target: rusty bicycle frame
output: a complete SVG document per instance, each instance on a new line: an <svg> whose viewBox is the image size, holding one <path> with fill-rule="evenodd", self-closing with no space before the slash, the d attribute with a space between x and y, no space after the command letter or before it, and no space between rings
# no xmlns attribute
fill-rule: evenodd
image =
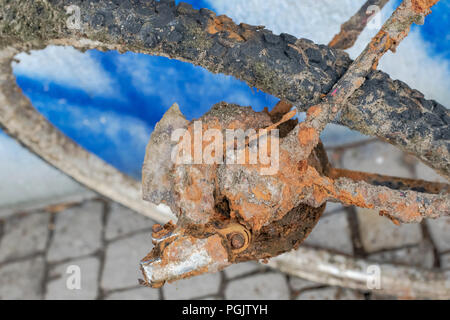
<svg viewBox="0 0 450 320"><path fill-rule="evenodd" d="M327 94L317 95L320 99L308 107L306 120L295 126L298 146L295 153L295 161L304 164L298 169L304 181L311 181L302 195L308 198L308 205L318 208L327 201L332 201L376 209L396 223L419 222L424 218L434 218L450 214L449 185L356 172L332 168L320 168L308 160L318 147L320 133L329 122L334 121L345 113L345 107L376 67L381 56L389 50L393 51L407 34L412 23L421 24L437 0L404 0L362 53L337 80ZM43 10L55 16L56 26L49 24L47 28L56 28L36 40L12 33L11 38L6 32L0 47L0 126L11 136L48 162L87 187L159 222L177 221L177 217L163 212L154 204L143 201L141 185L80 147L54 127L41 115L33 107L17 86L11 68L11 62L18 53L52 44L72 46L83 49L124 50L147 51L126 44L103 41L95 32L82 34L61 28L61 4L54 5L42 0ZM269 261L269 265L285 272L318 282L367 290L367 261L321 250L301 247L296 251L273 258ZM450 298L448 286L450 276L447 272L381 264L384 282L382 292L410 298L432 297L446 299ZM238 27L227 17L221 16L212 18L205 28L212 40L216 36L225 47L245 42L255 36L261 29L242 24ZM251 238L242 227L236 226L225 233L238 256L242 246L247 246ZM417 149L416 155L448 179L448 165L445 161L447 153L441 151L444 163ZM345 48L355 40L338 41L349 33L344 24L339 35L332 40L329 47ZM174 9L170 1L165 1L160 5L176 11L180 15L197 15L196 11L183 4ZM273 114L278 113L278 121L290 110L292 99L288 102L281 102ZM304 49L284 35L289 48L302 55ZM171 279L165 272L162 267L160 279ZM276 44L280 40L264 35L271 43ZM154 231L155 235L163 231L158 225ZM90 22L85 28L99 29ZM231 235L243 233L243 239ZM203 15L212 16L211 12L203 11ZM405 146L412 153L415 149L411 146ZM382 7L387 1L377 1ZM261 120L266 126L271 125L265 120ZM389 182L389 187L383 186L383 182ZM261 83L262 90L269 88ZM172 46L161 50L173 50Z"/></svg>

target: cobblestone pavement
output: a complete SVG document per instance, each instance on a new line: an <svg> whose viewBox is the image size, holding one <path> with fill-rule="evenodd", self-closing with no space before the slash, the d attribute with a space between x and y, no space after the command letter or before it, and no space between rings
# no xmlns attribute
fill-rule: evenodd
<svg viewBox="0 0 450 320"><path fill-rule="evenodd" d="M14 212L0 219L0 299L299 299L379 299L386 298L373 293L328 286L289 276L257 263L245 263L234 265L219 273L204 275L166 285L160 289L149 289L138 285L139 272L137 263L151 248L151 231L152 221L112 202L96 198L66 207L61 205L21 212ZM422 223L397 226L374 212L351 207L345 208L337 204L329 204L325 214L304 245L323 248L380 262L389 262L431 268L450 268L450 218L443 218ZM350 147L329 149L330 160L337 167L433 180L440 180L438 176L426 167L392 147L380 142L371 141ZM75 274L81 274L80 281L76 280Z"/></svg>

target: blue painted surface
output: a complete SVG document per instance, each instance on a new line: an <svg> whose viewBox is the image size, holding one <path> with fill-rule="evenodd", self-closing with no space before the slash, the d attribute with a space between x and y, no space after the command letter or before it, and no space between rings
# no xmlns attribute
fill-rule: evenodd
<svg viewBox="0 0 450 320"><path fill-rule="evenodd" d="M145 153L145 148L153 127L161 118L166 110L175 102L179 104L182 111L188 119L200 117L214 104L223 101L245 105L250 105L256 110L262 110L265 106L272 107L278 99L249 87L243 82L228 76L212 74L202 68L186 63L161 57L146 56L132 53L120 54L113 51L105 53L93 50L86 52L100 62L105 71L115 80L120 96L110 98L88 93L82 90L63 86L53 82L37 80L18 74L17 82L39 111L58 128L85 148L124 172L136 178L140 178L141 167ZM117 70L125 65L128 71L138 70L148 75L143 83L133 83L132 74ZM111 123L111 119L123 118L119 125L114 119L115 131L106 130ZM131 118L139 119L139 132L130 127L135 125ZM143 136L143 129L147 134Z"/></svg>
<svg viewBox="0 0 450 320"><path fill-rule="evenodd" d="M129 53L122 55L116 52L101 53L94 50L86 53L99 62L108 76L114 80L116 96L106 96L59 84L53 81L37 80L17 73L17 82L39 111L56 126L66 134L88 150L96 154L120 170L136 178L140 178L141 167L145 151L145 147L153 127L172 103L177 102L186 116L190 119L198 117L208 110L213 104L222 101L237 103L243 105L252 105L253 109L260 110L266 106L272 107L278 100L271 96L248 87L245 83L224 75L214 75L201 68L185 63L160 57L154 57ZM433 15L426 19L425 25L420 27L425 39L433 43L433 54L439 54L450 58L450 21L449 17L450 1L441 1L433 9ZM206 7L213 9L208 1L188 1L196 8ZM136 75L142 81L136 81Z"/></svg>
<svg viewBox="0 0 450 320"><path fill-rule="evenodd" d="M432 50L430 54L444 57L450 61L450 0L445 0L443 1L439 1L436 5L432 7L432 14L426 17L424 25L420 26L414 25L413 28L420 28L420 31L425 39L431 44Z"/></svg>

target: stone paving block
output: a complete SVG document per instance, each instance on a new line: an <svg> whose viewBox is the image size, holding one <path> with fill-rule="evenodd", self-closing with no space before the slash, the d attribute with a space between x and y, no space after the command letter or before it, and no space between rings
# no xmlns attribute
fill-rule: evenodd
<svg viewBox="0 0 450 320"><path fill-rule="evenodd" d="M0 300L33 300L42 298L43 291L42 285L45 269L45 263L44 258L39 256L35 258L23 261L16 262L3 265L0 268Z"/></svg>
<svg viewBox="0 0 450 320"><path fill-rule="evenodd" d="M450 253L439 256L441 257L440 258L440 264L442 269L450 269Z"/></svg>
<svg viewBox="0 0 450 320"><path fill-rule="evenodd" d="M290 293L286 279L286 278L283 274L275 273L264 273L229 282L225 291L225 297L229 300L243 300L247 299L252 300L266 300L270 299L275 300L286 300L290 298Z"/></svg>
<svg viewBox="0 0 450 320"><path fill-rule="evenodd" d="M52 267L49 272L49 280L47 284L47 289L45 299L50 300L89 300L96 299L98 292L98 283L99 267L100 263L98 257L90 257L82 259L74 260L67 263L57 265ZM79 289L71 287L75 282L71 281L79 273L80 277L80 287ZM78 270L74 268L79 268Z"/></svg>
<svg viewBox="0 0 450 320"><path fill-rule="evenodd" d="M423 242L417 246L388 251L381 252L372 254L368 256L368 259L378 262L389 262L399 264L408 265L425 268L432 268L434 265L434 261L435 257L433 248L431 244Z"/></svg>
<svg viewBox="0 0 450 320"><path fill-rule="evenodd" d="M76 192L58 195L59 194L52 194L47 192L44 196L34 197L30 197L23 199L16 203L6 204L2 204L0 198L0 218L8 218L13 215L25 212L35 212L43 210L49 207L66 203L79 203L97 198L98 198L98 194L85 188L80 186L80 190ZM37 189L31 183L32 190L30 189L32 192Z"/></svg>
<svg viewBox="0 0 450 320"><path fill-rule="evenodd" d="M164 298L168 300L183 300L212 295L218 294L219 289L221 282L221 276L219 272L213 273L205 274L186 279L181 280L168 284L170 283L165 284L162 289L164 294Z"/></svg>
<svg viewBox="0 0 450 320"><path fill-rule="evenodd" d="M361 237L362 243L366 251L370 253L386 249L391 249L403 247L407 245L412 245L420 243L422 239L422 234L420 224L402 224L398 226L385 217L380 216L377 211L361 208L357 208L357 216L359 224L359 230Z"/></svg>
<svg viewBox="0 0 450 320"><path fill-rule="evenodd" d="M420 161L416 161L415 169L416 173L416 178L424 180L434 182L448 183L448 181L444 178L438 174L432 169L421 162Z"/></svg>
<svg viewBox="0 0 450 320"><path fill-rule="evenodd" d="M105 237L109 240L115 238L141 230L150 228L155 222L150 219L135 212L118 204L114 203L111 206L111 210L108 219L105 232Z"/></svg>
<svg viewBox="0 0 450 320"><path fill-rule="evenodd" d="M102 219L103 213L103 204L95 201L87 202L80 206L71 208L57 214L53 238L48 251L47 259L52 262L57 262L69 258L73 258L94 253L101 248Z"/></svg>
<svg viewBox="0 0 450 320"><path fill-rule="evenodd" d="M224 269L225 274L228 279L234 278L240 276L253 272L264 269L264 267L260 264L256 262L244 262L242 263L234 264Z"/></svg>
<svg viewBox="0 0 450 320"><path fill-rule="evenodd" d="M150 288L144 287L140 287L142 288L137 288L129 290L121 291L112 293L108 295L105 299L108 300L158 300L159 298L159 290L157 289Z"/></svg>
<svg viewBox="0 0 450 320"><path fill-rule="evenodd" d="M331 123L326 126L326 127L321 134L321 139L324 144L326 148L332 147L354 143L358 141L363 141L368 139L368 137L358 132L359 131L352 130L344 126L339 125Z"/></svg>
<svg viewBox="0 0 450 320"><path fill-rule="evenodd" d="M378 141L363 145L359 147L346 150L343 154L341 160L342 167L346 169L370 172L375 173L408 178L412 177L412 173L404 163L403 161L404 157L404 153L390 144Z"/></svg>
<svg viewBox="0 0 450 320"><path fill-rule="evenodd" d="M4 228L4 234L0 242L0 261L22 257L38 252L42 251L45 249L48 237L50 216L46 213L34 213L26 215L16 215L5 221Z"/></svg>
<svg viewBox="0 0 450 320"><path fill-rule="evenodd" d="M17 209L24 211L31 207L40 207L48 205L56 199L63 202L67 196L84 194L88 190L65 174L55 168L2 132L0 135L0 179L1 183L0 202L0 217L6 215L12 212L17 212Z"/></svg>
<svg viewBox="0 0 450 320"><path fill-rule="evenodd" d="M332 167L339 167L340 165L340 160L341 156L340 152L333 149L327 149L327 146L326 149L327 155L330 165L331 163Z"/></svg>
<svg viewBox="0 0 450 320"><path fill-rule="evenodd" d="M353 254L353 244L352 244L350 227L346 212L339 212L323 216L307 238L304 243L312 246L324 248L348 254Z"/></svg>
<svg viewBox="0 0 450 320"><path fill-rule="evenodd" d="M325 287L327 288L314 289L308 290L301 293L297 296L296 300L364 300L364 296L358 292L353 290L340 288L336 287Z"/></svg>
<svg viewBox="0 0 450 320"><path fill-rule="evenodd" d="M426 222L430 232L433 241L437 248L439 252L450 251L450 217L442 217L437 219L427 219Z"/></svg>
<svg viewBox="0 0 450 320"><path fill-rule="evenodd" d="M140 260L146 256L149 251L153 248L151 241L151 233L144 232L126 238L115 241L109 244L106 250L105 263L104 269L101 282L103 290L112 290L132 287L138 285L138 279L142 279L143 275L140 271L139 266Z"/></svg>
<svg viewBox="0 0 450 320"><path fill-rule="evenodd" d="M289 282L290 285L293 290L303 290L308 288L312 288L324 285L319 283L314 282L304 279L297 277L290 277Z"/></svg>
<svg viewBox="0 0 450 320"><path fill-rule="evenodd" d="M327 202L326 207L324 214L333 213L335 213L340 210L344 210L345 209L343 205L339 203Z"/></svg>

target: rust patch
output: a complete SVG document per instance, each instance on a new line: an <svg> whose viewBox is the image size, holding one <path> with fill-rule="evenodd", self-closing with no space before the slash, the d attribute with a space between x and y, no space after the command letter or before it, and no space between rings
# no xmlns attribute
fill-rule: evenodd
<svg viewBox="0 0 450 320"><path fill-rule="evenodd" d="M326 154L316 129L300 124L298 128L292 127L284 137L275 138L269 135L263 144L279 146L279 166L276 172L268 176L261 174L260 168L266 167L268 163L217 164L175 165L171 175L178 220L176 233L185 235L183 241L174 240L172 236L158 243L146 260L157 257L173 264L195 243L186 239L203 239L208 241L196 241L203 244L202 253L207 253L213 260L209 266L198 265L196 270L180 274L179 279L207 272L213 272L220 266L225 266L230 263L270 258L297 247L310 233L325 208L325 203L329 200L362 207L381 210L379 214L388 215L395 223L399 223L389 215L390 207L400 222L415 220L419 220L421 207L409 204L413 198L397 194L394 200L385 188L375 191L360 181L372 180L382 182L381 176L373 175L330 168ZM213 108L201 118L203 125L202 129L215 128L223 132L227 129L253 129L272 128L289 119L295 114L287 103L281 102L270 112L254 112L253 110L225 104ZM308 118L314 118L321 114L323 108L315 106L308 109ZM154 234L158 236L165 235L167 231L160 226L155 226ZM243 147L247 158L255 151L250 151L248 140ZM297 156L306 149L313 151L305 159ZM231 230L232 225L248 231L248 237L236 230ZM195 124L191 122L187 127L191 133Z"/></svg>
<svg viewBox="0 0 450 320"><path fill-rule="evenodd" d="M390 215L388 211L384 210L380 210L379 213L379 215L385 217L389 219L397 226L401 225L400 221L399 220L394 218Z"/></svg>
<svg viewBox="0 0 450 320"><path fill-rule="evenodd" d="M342 38L347 38L347 32L343 30L342 29L340 34L336 34L333 38L329 43L328 46L333 47L334 47L340 42Z"/></svg>
<svg viewBox="0 0 450 320"><path fill-rule="evenodd" d="M157 239L161 239L167 236L173 232L176 226L175 225L172 221L170 221L163 226L162 226L159 224L154 224L152 227L152 238Z"/></svg>
<svg viewBox="0 0 450 320"><path fill-rule="evenodd" d="M420 192L424 192L432 194L438 194L442 192L448 193L448 184L432 182L422 180L388 176L377 174L343 169L333 168L330 171L329 176L334 179L344 178L348 178L354 181L363 181L376 186L386 186L395 190L410 190ZM383 194L379 195L381 201L386 201L386 198L382 199L381 197L386 196Z"/></svg>
<svg viewBox="0 0 450 320"><path fill-rule="evenodd" d="M382 30L381 29L371 41L369 44L369 49L377 55L372 67L373 70L376 70L377 68L380 56L384 54L386 52L391 49L394 53L395 52L396 42L386 31Z"/></svg>
<svg viewBox="0 0 450 320"><path fill-rule="evenodd" d="M261 186L257 186L253 188L252 187L252 191L255 196L260 200L264 200L268 201L271 197L271 195L269 191L265 188Z"/></svg>
<svg viewBox="0 0 450 320"><path fill-rule="evenodd" d="M308 146L313 143L314 143L317 138L317 130L311 127L304 127L302 126L299 131L298 134L298 139L301 145L304 146Z"/></svg>
<svg viewBox="0 0 450 320"><path fill-rule="evenodd" d="M350 192L342 191L338 194L337 198L342 201L342 203L349 205L352 205L364 208L370 208L368 209L375 207L371 204L368 204L364 197L359 193L355 196L353 196Z"/></svg>
<svg viewBox="0 0 450 320"><path fill-rule="evenodd" d="M319 116L322 112L322 108L318 105L314 106L313 106L309 108L308 107L307 113L307 117L315 117Z"/></svg>
<svg viewBox="0 0 450 320"><path fill-rule="evenodd" d="M381 48L383 48L385 53L390 47L391 41L392 41L389 34L385 31L384 30L380 30L372 39L370 43L369 42L369 46L372 51L377 51Z"/></svg>
<svg viewBox="0 0 450 320"><path fill-rule="evenodd" d="M253 32L249 29L243 28L245 30L240 30L240 27L235 24L232 19L224 15L219 15L221 16L214 17L207 26L206 31L210 34L214 34L222 32L227 32L229 38L240 42L245 41L253 36Z"/></svg>
<svg viewBox="0 0 450 320"><path fill-rule="evenodd" d="M409 222L422 220L422 219L417 202L412 204L408 205L399 202L395 208L398 213L399 211L399 218L403 221L409 221Z"/></svg>
<svg viewBox="0 0 450 320"><path fill-rule="evenodd" d="M440 0L411 0L411 3L413 11L419 14L428 14L432 11L429 9L439 1Z"/></svg>
<svg viewBox="0 0 450 320"><path fill-rule="evenodd" d="M220 236L219 235L215 235L208 238L207 241L205 248L211 257L214 261L226 261L228 258L228 253L227 251L222 244L222 240Z"/></svg>

